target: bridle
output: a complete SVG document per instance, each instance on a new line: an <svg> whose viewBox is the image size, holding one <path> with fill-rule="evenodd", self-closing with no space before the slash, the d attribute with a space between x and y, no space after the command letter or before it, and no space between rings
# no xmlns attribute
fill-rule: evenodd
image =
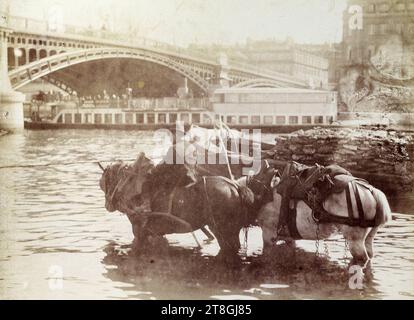
<svg viewBox="0 0 414 320"><path fill-rule="evenodd" d="M121 175L124 177L130 167L128 166L119 167L115 172L114 168L110 166L108 166L103 170L103 174L106 175L105 178L105 193L109 195L110 197L110 201L113 202L118 187L121 180ZM135 176L139 175L133 172L131 172L127 173L130 177ZM109 190L112 182L116 186L114 186L113 190ZM120 199L118 199L116 203L118 203Z"/></svg>
<svg viewBox="0 0 414 320"><path fill-rule="evenodd" d="M256 178L254 177L256 176L247 176L246 179L246 186L251 189L252 189L251 187L253 183L259 185L262 190L265 190L259 194L262 196L267 192L269 192L269 194L273 194L273 192L270 186L267 186L267 184ZM273 180L273 175L272 178Z"/></svg>
<svg viewBox="0 0 414 320"><path fill-rule="evenodd" d="M317 173L318 175L323 171L324 167L317 164L316 163L316 168L309 177L308 176L304 182L303 183L297 173L294 175L296 179L303 191L306 198L302 200L312 209L312 217L317 224L319 221L315 214L319 207L321 207L321 204L316 198L315 188L313 186L314 182L312 185L312 188L306 188L306 186Z"/></svg>
<svg viewBox="0 0 414 320"><path fill-rule="evenodd" d="M309 177L308 176L304 182L302 182L298 174L296 173L294 176L295 178L303 189L304 189L305 191L304 186L309 183L314 176L314 175L319 174L323 171L324 167L317 164L316 163L316 168Z"/></svg>

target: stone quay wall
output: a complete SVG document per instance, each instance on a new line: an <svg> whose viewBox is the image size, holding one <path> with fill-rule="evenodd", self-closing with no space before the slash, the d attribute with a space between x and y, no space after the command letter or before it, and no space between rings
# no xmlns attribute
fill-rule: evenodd
<svg viewBox="0 0 414 320"><path fill-rule="evenodd" d="M378 188L389 194L395 194L401 192L412 192L414 188L414 139L410 134L401 132L380 130L337 128L336 129L317 128L305 131L301 130L285 136L276 137L276 146L267 154L272 158L283 163L287 161L294 161L309 165L317 163L322 165L337 164L348 170L354 175L365 179Z"/></svg>

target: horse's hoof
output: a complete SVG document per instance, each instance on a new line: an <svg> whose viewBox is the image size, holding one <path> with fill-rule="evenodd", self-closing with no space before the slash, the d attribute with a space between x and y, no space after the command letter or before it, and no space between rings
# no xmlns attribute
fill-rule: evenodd
<svg viewBox="0 0 414 320"><path fill-rule="evenodd" d="M360 258L354 258L356 257L352 258L349 264L349 266L357 265L364 269L365 269L367 265L370 261L370 259Z"/></svg>

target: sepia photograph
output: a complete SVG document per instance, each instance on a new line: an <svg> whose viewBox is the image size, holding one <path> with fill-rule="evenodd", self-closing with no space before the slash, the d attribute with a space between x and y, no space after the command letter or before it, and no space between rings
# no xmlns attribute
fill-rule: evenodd
<svg viewBox="0 0 414 320"><path fill-rule="evenodd" d="M259 311L252 306L253 300L414 300L414 0L53 0L0 0L0 300L134 300L161 301L156 312L161 318L214 316L253 317ZM202 307L188 306L183 301L208 301Z"/></svg>

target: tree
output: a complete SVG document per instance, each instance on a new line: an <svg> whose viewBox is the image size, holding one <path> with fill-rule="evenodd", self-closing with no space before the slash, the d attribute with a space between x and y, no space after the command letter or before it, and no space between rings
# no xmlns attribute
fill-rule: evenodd
<svg viewBox="0 0 414 320"><path fill-rule="evenodd" d="M40 121L40 106L44 104L47 100L47 94L42 91L40 91L36 94L32 95L32 100L35 104L37 107L37 114L36 114L34 119L32 120L39 121Z"/></svg>

